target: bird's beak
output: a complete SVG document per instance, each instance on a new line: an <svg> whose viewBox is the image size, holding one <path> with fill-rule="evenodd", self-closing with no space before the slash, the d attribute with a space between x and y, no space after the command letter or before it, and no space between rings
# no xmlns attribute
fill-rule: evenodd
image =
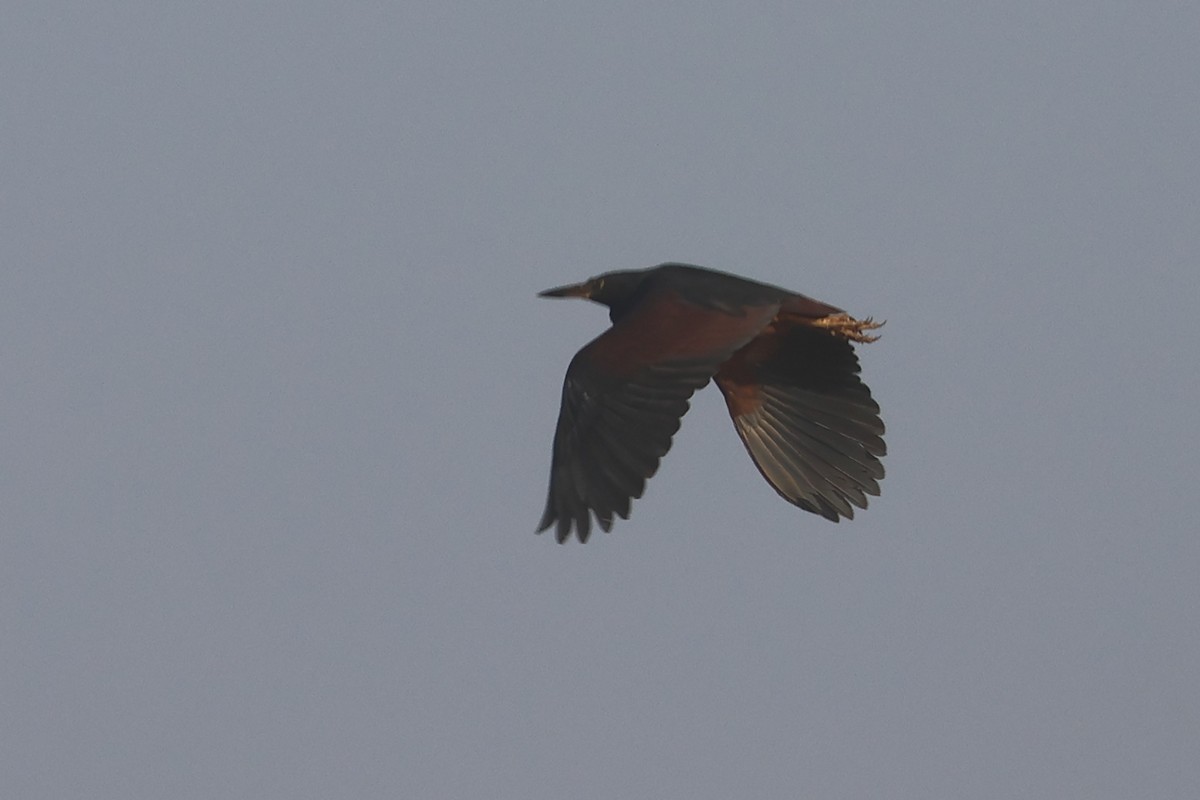
<svg viewBox="0 0 1200 800"><path fill-rule="evenodd" d="M570 285L548 289L538 293L539 297L561 298L564 297L577 297L586 298L590 296L591 287L588 282Z"/></svg>

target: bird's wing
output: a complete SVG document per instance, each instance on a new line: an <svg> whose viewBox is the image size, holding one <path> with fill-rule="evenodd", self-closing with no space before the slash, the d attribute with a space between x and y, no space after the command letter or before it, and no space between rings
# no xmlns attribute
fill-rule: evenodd
<svg viewBox="0 0 1200 800"><path fill-rule="evenodd" d="M868 495L877 495L884 470L879 458L886 454L879 408L859 376L859 362L849 341L835 333L806 326L803 319L781 315L780 320L764 335L736 355L715 377L745 446L764 478L789 502L831 520L853 517L853 507L866 508Z"/></svg>
<svg viewBox="0 0 1200 800"><path fill-rule="evenodd" d="M669 449L692 394L707 383L722 363L760 331L776 313L777 303L744 309L738 314L697 307L665 288L652 291L608 330L578 352L567 371L554 441L548 500L538 531L555 526L558 542L565 542L574 527L580 541L588 541L592 514L603 531L609 531L615 514L628 519L631 499L641 497L646 482Z"/></svg>

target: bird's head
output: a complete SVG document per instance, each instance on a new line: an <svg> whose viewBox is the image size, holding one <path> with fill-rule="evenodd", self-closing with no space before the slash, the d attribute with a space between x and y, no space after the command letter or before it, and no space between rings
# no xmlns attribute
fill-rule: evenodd
<svg viewBox="0 0 1200 800"><path fill-rule="evenodd" d="M608 306L610 310L610 317L614 320L623 314L632 304L650 270L630 270L609 272L589 279L581 283L558 287L539 292L538 296L555 298L568 297L575 297L587 299Z"/></svg>

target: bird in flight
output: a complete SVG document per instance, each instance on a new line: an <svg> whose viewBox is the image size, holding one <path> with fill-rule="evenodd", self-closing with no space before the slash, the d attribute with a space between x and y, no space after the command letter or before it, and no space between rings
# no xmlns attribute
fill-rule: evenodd
<svg viewBox="0 0 1200 800"><path fill-rule="evenodd" d="M603 531L610 531L615 515L628 520L632 498L638 498L668 450L693 393L714 379L723 395L737 431L762 476L788 502L832 521L853 517L853 507L866 508L868 495L878 496L884 472L880 459L886 453L879 407L859 375L859 363L851 343L877 340L871 333L883 323L855 319L842 310L797 293L722 272L685 264L667 263L648 269L610 272L577 284L542 291L540 297L582 297L607 306L612 326L580 350L568 365L553 446L548 498L538 533L552 527L560 544L574 532L582 543L589 540L592 516Z"/></svg>

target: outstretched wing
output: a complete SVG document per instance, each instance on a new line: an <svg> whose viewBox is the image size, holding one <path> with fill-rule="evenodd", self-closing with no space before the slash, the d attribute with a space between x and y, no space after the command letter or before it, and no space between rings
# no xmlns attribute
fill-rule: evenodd
<svg viewBox="0 0 1200 800"><path fill-rule="evenodd" d="M884 470L879 458L886 454L879 408L859 376L860 366L850 342L834 333L806 326L803 319L782 316L773 329L739 353L715 375L739 434L763 477L789 502L833 521L853 517L853 507L866 508L868 495L878 495Z"/></svg>
<svg viewBox="0 0 1200 800"><path fill-rule="evenodd" d="M611 328L579 351L568 368L554 443L548 499L538 532L555 525L557 541L564 542L574 529L580 541L586 542L591 532L591 515L605 532L610 531L614 516L629 518L631 499L641 497L646 484L669 449L692 394L707 383L723 362L761 331L777 311L778 304L747 308L735 313L697 306L665 287L652 290L635 308L617 320Z"/></svg>

